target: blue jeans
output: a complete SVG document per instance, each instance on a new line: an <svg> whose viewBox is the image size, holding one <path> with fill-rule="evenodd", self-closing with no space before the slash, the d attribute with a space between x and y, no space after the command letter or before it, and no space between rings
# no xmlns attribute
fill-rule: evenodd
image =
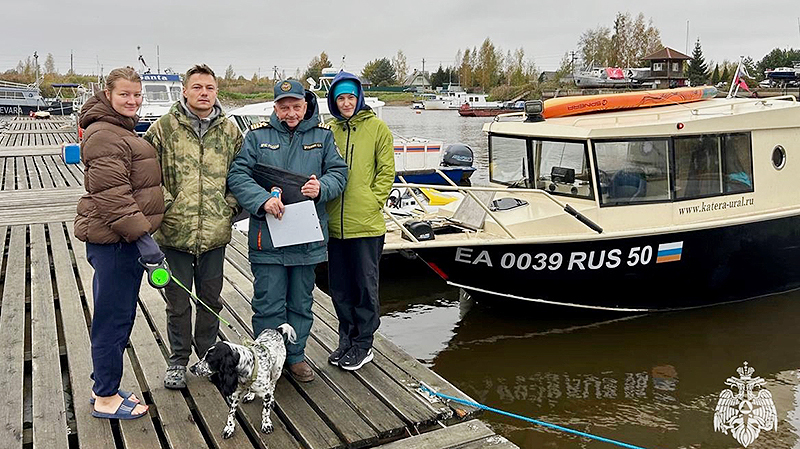
<svg viewBox="0 0 800 449"><path fill-rule="evenodd" d="M135 244L122 242L113 244L98 244L86 243L87 259L94 269L93 286L94 313L92 318L91 333L94 391L97 396L112 396L118 391L122 374L124 350L128 342L135 318L137 301L144 269L138 262L140 255Z"/></svg>

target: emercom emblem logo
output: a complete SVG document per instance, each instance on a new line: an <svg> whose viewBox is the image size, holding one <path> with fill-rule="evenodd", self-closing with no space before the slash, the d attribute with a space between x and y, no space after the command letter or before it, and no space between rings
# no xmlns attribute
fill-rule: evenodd
<svg viewBox="0 0 800 449"><path fill-rule="evenodd" d="M762 430L777 430L777 415L771 392L762 387L766 382L762 377L751 377L755 370L745 361L742 367L737 369L739 377L729 377L724 383L732 388L723 390L719 396L714 415L714 430L725 434L729 433L745 448L757 438ZM733 392L734 387L738 392Z"/></svg>

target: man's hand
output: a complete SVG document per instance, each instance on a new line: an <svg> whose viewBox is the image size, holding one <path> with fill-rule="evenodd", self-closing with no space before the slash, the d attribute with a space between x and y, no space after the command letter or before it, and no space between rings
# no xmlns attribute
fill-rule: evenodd
<svg viewBox="0 0 800 449"><path fill-rule="evenodd" d="M320 183L316 176L312 174L310 178L301 188L301 193L307 197L314 199L319 195L320 189Z"/></svg>
<svg viewBox="0 0 800 449"><path fill-rule="evenodd" d="M285 206L280 199L275 197L271 197L263 206L264 211L275 216L276 218L281 219L283 214L285 210Z"/></svg>

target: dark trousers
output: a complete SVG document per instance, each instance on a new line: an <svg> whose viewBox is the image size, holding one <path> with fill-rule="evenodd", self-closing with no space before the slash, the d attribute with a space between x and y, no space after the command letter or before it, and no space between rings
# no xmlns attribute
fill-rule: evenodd
<svg viewBox="0 0 800 449"><path fill-rule="evenodd" d="M374 333L380 325L380 308L378 287L379 281L379 260L384 244L384 236L347 239L330 238L328 246L329 288L339 323L339 347L355 346L365 349L372 347Z"/></svg>
<svg viewBox="0 0 800 449"><path fill-rule="evenodd" d="M86 243L87 260L94 269L93 285L93 297L94 311L91 328L91 342L93 369L92 378L94 382L93 391L98 396L112 396L118 391L122 375L124 350L128 342L135 318L137 301L144 269L138 262L140 255L135 244L122 242L114 244L98 244Z"/></svg>
<svg viewBox="0 0 800 449"><path fill-rule="evenodd" d="M165 287L168 337L170 345L169 365L186 366L191 355L193 335L196 353L201 359L216 340L219 326L218 318L201 305L195 304L195 316L194 335L192 331L192 302L187 292L172 281ZM173 277L177 278L185 287L191 290L193 285L196 296L218 314L222 309L220 295L223 280L224 246L203 253L198 256L170 248L163 249Z"/></svg>
<svg viewBox="0 0 800 449"><path fill-rule="evenodd" d="M254 276L254 296L252 300L252 309L254 313L252 318L253 330L256 337L265 329L274 329L284 323L290 324L295 330L297 337L296 344L287 343L287 351L286 364L294 364L304 360L304 350L313 322L312 306L313 302L313 292L315 280L315 265L285 266L277 264L269 264L251 263L251 269Z"/></svg>

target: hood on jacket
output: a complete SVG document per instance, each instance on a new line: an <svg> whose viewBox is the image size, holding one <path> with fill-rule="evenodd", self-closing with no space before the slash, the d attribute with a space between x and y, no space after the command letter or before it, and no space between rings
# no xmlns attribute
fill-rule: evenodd
<svg viewBox="0 0 800 449"><path fill-rule="evenodd" d="M217 117L223 116L223 110L220 102L218 98L216 100L209 115L205 118L201 118L194 113L189 107L185 96L182 95L178 103L183 110L184 115L191 124L196 134L202 139L204 135L208 130Z"/></svg>
<svg viewBox="0 0 800 449"><path fill-rule="evenodd" d="M306 131L319 125L320 123L319 112L319 108L316 94L308 90L305 90L305 100L307 104L307 110L302 120L294 131ZM279 120L273 107L273 111L270 117L270 123L272 127L282 132L290 132L289 128L286 126L285 122Z"/></svg>
<svg viewBox="0 0 800 449"><path fill-rule="evenodd" d="M358 98L355 110L353 116L355 116L361 109L369 109L365 102L363 88L359 78L355 75L341 70L334 78L331 84L327 101L329 110L334 117L340 120L347 120L341 114L336 104L336 100L331 93L334 92L334 86L341 81L348 80L355 82L358 90Z"/></svg>
<svg viewBox="0 0 800 449"><path fill-rule="evenodd" d="M80 118L80 126L84 129L88 128L90 124L99 121L106 122L133 131L139 119L139 116L127 117L114 110L104 91L101 90L88 100L86 102L81 109Z"/></svg>

